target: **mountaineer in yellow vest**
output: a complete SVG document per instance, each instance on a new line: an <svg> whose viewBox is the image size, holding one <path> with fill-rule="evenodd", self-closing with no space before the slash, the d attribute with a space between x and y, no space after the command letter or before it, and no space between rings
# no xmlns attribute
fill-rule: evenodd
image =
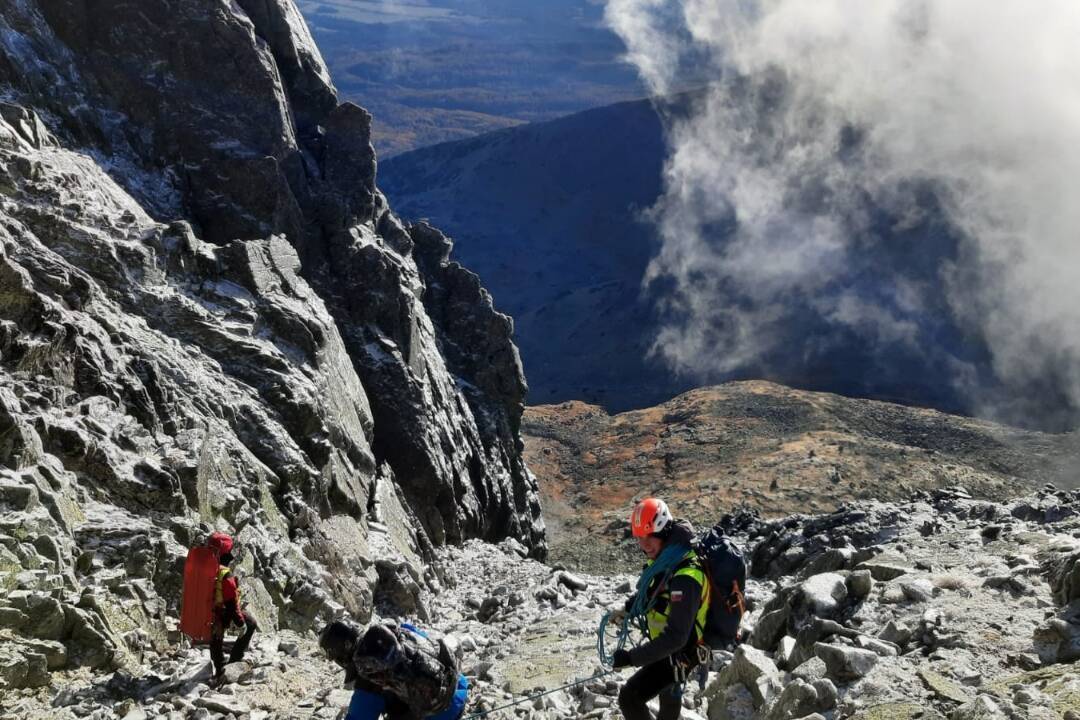
<svg viewBox="0 0 1080 720"><path fill-rule="evenodd" d="M686 672L700 664L698 646L704 630L708 606L708 584L702 563L693 550L694 530L688 521L674 520L665 502L655 498L647 498L636 505L631 516L632 532L644 554L649 558L647 569L668 545L685 546L688 551L669 575L657 576L648 589L649 597L655 600L647 616L649 641L631 650L617 650L613 657L615 668L634 666L641 668L626 682L619 695L619 706L626 720L651 720L646 702L659 695L660 712L657 720L676 720L681 715L681 681L685 680Z"/></svg>
<svg viewBox="0 0 1080 720"><path fill-rule="evenodd" d="M228 663L238 662L242 659L254 633L258 628L257 622L250 612L241 609L238 583L229 566L233 560L233 539L224 533L214 532L207 543L218 555L218 567L214 601L214 619L211 632L210 651L215 679L220 679L225 668L224 639L226 629L234 625L243 628L243 634L235 641L228 659Z"/></svg>

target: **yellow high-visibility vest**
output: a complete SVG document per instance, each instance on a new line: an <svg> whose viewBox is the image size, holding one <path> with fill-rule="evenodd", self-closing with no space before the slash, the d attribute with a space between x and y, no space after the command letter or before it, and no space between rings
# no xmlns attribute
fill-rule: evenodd
<svg viewBox="0 0 1080 720"><path fill-rule="evenodd" d="M704 633L710 598L710 587L700 560L695 551L690 550L677 567L671 578L682 576L690 577L701 586L701 602L695 618L695 639L700 642ZM654 639L660 635L666 627L669 618L671 605L669 580L656 600L664 599L664 602L654 603L654 607L647 613L646 617L650 639ZM663 606L662 610L655 609L658 604ZM649 561L646 566L651 565L653 561Z"/></svg>
<svg viewBox="0 0 1080 720"><path fill-rule="evenodd" d="M215 607L220 607L224 605L223 590L223 580L229 575L231 571L228 567L220 566L217 573L215 588ZM236 600L238 608L240 601L240 590L237 586L236 595Z"/></svg>

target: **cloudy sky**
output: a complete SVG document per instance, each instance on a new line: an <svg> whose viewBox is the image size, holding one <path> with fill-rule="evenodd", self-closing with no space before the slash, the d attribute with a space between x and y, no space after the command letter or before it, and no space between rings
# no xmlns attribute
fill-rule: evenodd
<svg viewBox="0 0 1080 720"><path fill-rule="evenodd" d="M705 375L749 364L783 344L792 306L811 309L828 322L892 347L926 345L918 330L920 312L940 312L928 297L943 296L954 323L985 346L998 389L990 392L958 356L951 380L967 391L976 410L992 416L1039 386L1080 402L1080 47L1080 3L1070 0L1018 3L980 0L608 0L606 18L628 45L628 58L654 93L665 94L680 86L688 66L713 78L692 112L672 124L665 193L653 215L665 243L650 269L650 281L663 280L670 317L655 347L675 369ZM881 273L877 290L853 288L851 268L869 264L868 256L904 257L906 217L916 226L926 209L924 189L932 187L935 211L943 214L957 245L929 276ZM887 233L875 228L868 204L892 219Z"/></svg>

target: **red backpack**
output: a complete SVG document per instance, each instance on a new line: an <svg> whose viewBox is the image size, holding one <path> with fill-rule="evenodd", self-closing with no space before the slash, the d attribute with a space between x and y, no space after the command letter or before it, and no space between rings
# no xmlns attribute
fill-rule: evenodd
<svg viewBox="0 0 1080 720"><path fill-rule="evenodd" d="M194 547L190 549L185 562L183 587L181 603L180 630L195 643L209 642L214 620L214 601L220 557L233 549L233 540L228 534L215 532L210 535L206 545Z"/></svg>

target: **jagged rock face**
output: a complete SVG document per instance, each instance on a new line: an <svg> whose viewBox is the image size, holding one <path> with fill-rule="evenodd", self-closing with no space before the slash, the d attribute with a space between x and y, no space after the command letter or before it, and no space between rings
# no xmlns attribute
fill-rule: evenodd
<svg viewBox="0 0 1080 720"><path fill-rule="evenodd" d="M150 584L140 603L124 605L125 593L107 593L98 604L104 617L138 608L134 615L99 628L107 662L123 648L115 636L132 629L157 627L177 607L179 566L201 520L234 530L250 556L251 598L270 622L303 627L346 608L360 615L370 611L375 568L365 545L365 514L379 476L370 445L372 419L365 394L325 305L299 276L294 249L280 237L215 246L200 242L185 224L157 225L90 159L24 135L7 122L0 126L0 157L10 180L0 207L0 290L4 311L1 349L5 383L0 393L5 511L3 542L15 558L5 584L25 592L58 591L67 619L49 639L71 639L73 613L111 570L129 578L116 589L129 592L140 578Z"/></svg>
<svg viewBox="0 0 1080 720"><path fill-rule="evenodd" d="M537 557L546 551L535 481L522 460L518 429L526 389L509 324L470 273L449 260L449 243L431 227L406 228L391 214L377 189L368 113L337 100L323 63L291 1L89 3L0 1L0 450L0 588L17 593L0 604L0 627L18 628L40 613L48 639L84 649L63 662L112 667L138 648L163 644L176 611L183 554L212 526L237 534L250 601L265 627L309 628L344 610L366 618L379 596L414 599L437 579L422 565L436 543L516 537ZM49 656L23 641L24 660ZM37 670L20 675L23 685L40 680Z"/></svg>
<svg viewBox="0 0 1080 720"><path fill-rule="evenodd" d="M107 154L114 176L156 220L189 219L200 239L219 244L282 234L298 249L302 274L326 303L369 398L376 418L375 456L392 468L428 532L438 541L514 535L543 553L543 534L534 482L522 461L516 431L526 389L518 356L488 296L478 290L447 299L456 305L442 309L426 285L446 275L462 276L445 257L418 270L409 233L388 210L375 185L375 158L370 142L370 115L350 103L339 104L325 67L292 0L120 3L104 8L76 0L40 4L9 3L2 15L18 39L7 43L7 65L0 77L55 117L74 142ZM441 349L469 336L481 338L480 347L498 346L479 361L456 360L448 366Z"/></svg>

